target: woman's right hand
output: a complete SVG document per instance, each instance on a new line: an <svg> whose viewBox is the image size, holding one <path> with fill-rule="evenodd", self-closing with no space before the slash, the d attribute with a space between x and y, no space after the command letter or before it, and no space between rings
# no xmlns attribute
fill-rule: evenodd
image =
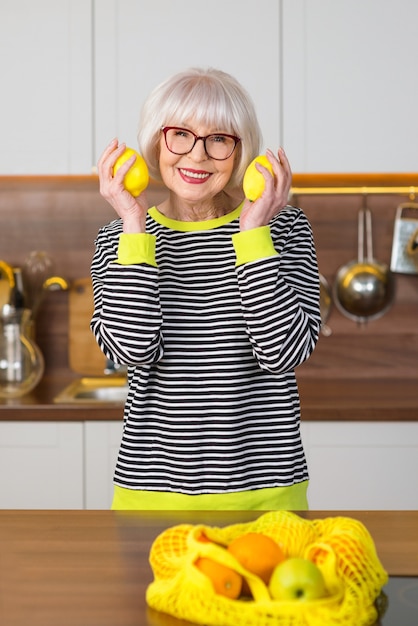
<svg viewBox="0 0 418 626"><path fill-rule="evenodd" d="M123 233L144 233L146 216L148 209L148 205L145 191L137 197L132 196L125 188L123 183L125 175L136 160L134 155L122 165L114 176L113 171L116 160L122 155L126 148L126 144L122 143L120 145L116 137L105 149L98 161L98 172L100 184L100 193L113 208L123 221Z"/></svg>

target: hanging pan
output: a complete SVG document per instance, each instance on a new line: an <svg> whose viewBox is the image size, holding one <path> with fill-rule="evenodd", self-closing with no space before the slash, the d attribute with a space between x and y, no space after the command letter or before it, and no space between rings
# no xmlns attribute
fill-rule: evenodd
<svg viewBox="0 0 418 626"><path fill-rule="evenodd" d="M377 261L373 258L372 239L372 219L370 210L365 203L364 207L359 210L358 219L358 259L347 263L338 270L333 286L334 301L338 309L347 317L361 324L380 317L385 314L392 304L394 297L394 276L387 265Z"/></svg>

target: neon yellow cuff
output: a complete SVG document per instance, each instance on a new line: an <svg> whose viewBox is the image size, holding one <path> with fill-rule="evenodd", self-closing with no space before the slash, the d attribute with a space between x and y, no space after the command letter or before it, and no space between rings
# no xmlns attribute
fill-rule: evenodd
<svg viewBox="0 0 418 626"><path fill-rule="evenodd" d="M237 233L231 236L236 254L236 266L251 262L257 260L274 256L278 256L278 252L274 248L269 225L260 227Z"/></svg>
<svg viewBox="0 0 418 626"><path fill-rule="evenodd" d="M122 233L119 240L118 255L116 262L122 265L129 265L143 263L157 267L155 256L156 237L147 233L138 233L132 234Z"/></svg>

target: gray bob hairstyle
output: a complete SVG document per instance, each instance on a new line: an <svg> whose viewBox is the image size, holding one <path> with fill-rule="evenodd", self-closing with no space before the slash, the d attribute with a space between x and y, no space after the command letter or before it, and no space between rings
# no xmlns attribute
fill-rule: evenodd
<svg viewBox="0 0 418 626"><path fill-rule="evenodd" d="M139 150L149 167L150 175L156 180L162 181L159 170L159 149L162 127L167 125L184 126L191 120L196 124L201 124L239 136L242 140L237 146L235 156L236 161L233 173L227 187L231 188L240 186L246 168L253 158L259 154L262 138L253 102L247 92L234 77L222 71L212 68L192 68L171 77L156 87L151 93L143 105L140 118L138 137Z"/></svg>

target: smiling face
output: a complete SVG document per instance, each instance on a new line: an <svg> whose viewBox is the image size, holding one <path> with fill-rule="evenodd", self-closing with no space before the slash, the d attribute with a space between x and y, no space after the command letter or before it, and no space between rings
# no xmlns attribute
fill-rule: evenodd
<svg viewBox="0 0 418 626"><path fill-rule="evenodd" d="M198 139L191 151L184 155L176 155L168 150L163 134L161 132L159 165L162 179L167 188L185 203L195 204L208 204L222 192L230 179L234 168L236 149L228 159L220 161L210 158L206 153L203 141ZM189 121L181 126L190 130L200 137L219 132L227 132L221 129L205 126Z"/></svg>

